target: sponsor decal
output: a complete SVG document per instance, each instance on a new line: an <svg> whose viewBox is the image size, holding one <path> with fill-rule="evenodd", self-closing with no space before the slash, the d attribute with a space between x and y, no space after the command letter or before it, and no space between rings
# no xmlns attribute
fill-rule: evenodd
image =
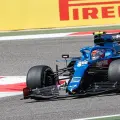
<svg viewBox="0 0 120 120"><path fill-rule="evenodd" d="M81 80L81 77L73 77L71 81L71 82L75 82L73 83L78 82Z"/></svg>
<svg viewBox="0 0 120 120"><path fill-rule="evenodd" d="M96 66L102 67L108 65L109 65L109 61L108 60L104 60L99 62L98 63L97 61Z"/></svg>
<svg viewBox="0 0 120 120"><path fill-rule="evenodd" d="M78 61L77 67L81 67L80 66L88 64L88 61L80 61L79 63Z"/></svg>
<svg viewBox="0 0 120 120"><path fill-rule="evenodd" d="M69 21L71 18L70 14L71 16L72 14L72 20L79 20L84 19L82 20L97 19L101 19L101 18L103 19L108 18L106 19L113 18L120 18L120 0L104 0L104 2L92 1L91 2L87 0L59 0L59 7L60 21Z"/></svg>

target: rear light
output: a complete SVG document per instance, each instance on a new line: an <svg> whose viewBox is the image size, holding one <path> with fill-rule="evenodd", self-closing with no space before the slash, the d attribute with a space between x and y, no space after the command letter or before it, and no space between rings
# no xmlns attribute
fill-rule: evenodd
<svg viewBox="0 0 120 120"><path fill-rule="evenodd" d="M30 89L28 88L24 88L23 91L23 95L24 99L27 99L29 97L30 93Z"/></svg>

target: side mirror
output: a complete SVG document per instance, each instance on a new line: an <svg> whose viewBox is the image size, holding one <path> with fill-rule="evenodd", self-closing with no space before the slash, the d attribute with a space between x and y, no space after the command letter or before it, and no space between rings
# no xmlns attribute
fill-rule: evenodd
<svg viewBox="0 0 120 120"><path fill-rule="evenodd" d="M67 66L67 58L69 58L69 54L64 54L63 53L62 58L64 58L66 62L66 68Z"/></svg>
<svg viewBox="0 0 120 120"><path fill-rule="evenodd" d="M64 54L63 53L62 58L67 59L65 58L69 58L69 54Z"/></svg>

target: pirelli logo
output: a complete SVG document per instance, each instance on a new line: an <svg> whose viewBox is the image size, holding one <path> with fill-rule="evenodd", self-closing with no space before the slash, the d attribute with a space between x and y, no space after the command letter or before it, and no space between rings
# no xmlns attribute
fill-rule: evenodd
<svg viewBox="0 0 120 120"><path fill-rule="evenodd" d="M70 19L74 20L87 19L98 19L113 18L120 17L120 0L101 0L101 2L98 2L98 0L59 0L59 12L60 20L63 21L69 21ZM72 14L72 18L71 19L70 14ZM70 10L71 9L73 10Z"/></svg>

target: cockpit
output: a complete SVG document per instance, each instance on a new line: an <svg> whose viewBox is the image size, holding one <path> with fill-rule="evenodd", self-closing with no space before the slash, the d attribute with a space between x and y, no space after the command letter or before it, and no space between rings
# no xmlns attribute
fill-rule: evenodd
<svg viewBox="0 0 120 120"><path fill-rule="evenodd" d="M114 55L116 51L112 48L110 47L98 46L94 46L92 47L85 47L81 49L80 48L80 53L81 51L82 55L81 59L84 60L93 60L102 59L110 57Z"/></svg>

